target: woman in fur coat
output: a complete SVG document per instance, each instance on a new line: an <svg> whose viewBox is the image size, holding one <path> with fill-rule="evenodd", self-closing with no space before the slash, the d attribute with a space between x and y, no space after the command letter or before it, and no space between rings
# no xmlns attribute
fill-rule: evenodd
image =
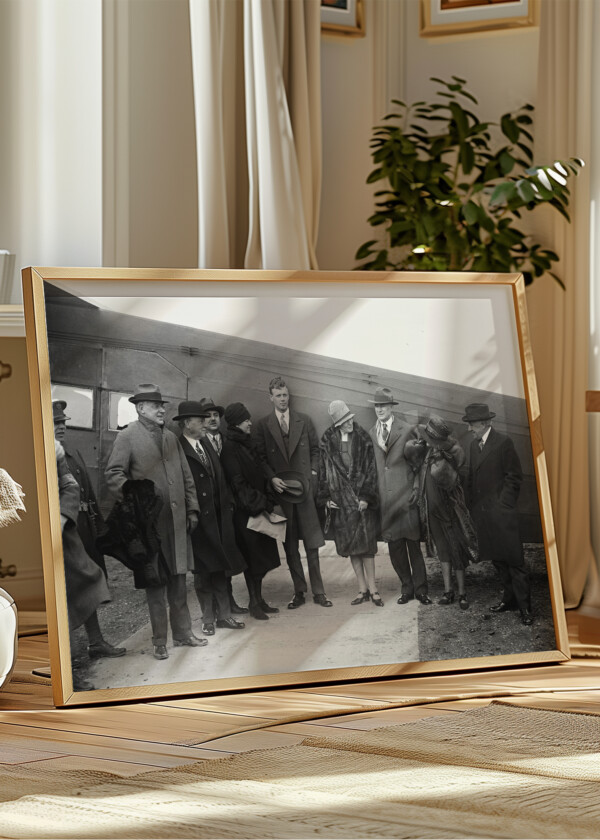
<svg viewBox="0 0 600 840"><path fill-rule="evenodd" d="M325 508L339 556L349 556L358 582L359 594L350 604L356 605L370 600L377 606L383 606L383 602L377 590L374 559L377 552L378 508L377 473L372 441L368 433L353 420L354 416L342 400L335 400L328 406L332 424L324 433L321 442L317 505Z"/></svg>

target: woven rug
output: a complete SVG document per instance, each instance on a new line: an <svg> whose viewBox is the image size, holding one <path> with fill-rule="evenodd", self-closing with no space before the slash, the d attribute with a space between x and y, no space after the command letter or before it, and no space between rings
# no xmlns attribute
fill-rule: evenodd
<svg viewBox="0 0 600 840"><path fill-rule="evenodd" d="M66 772L50 773L16 767L0 772L0 836L8 838L388 838L588 838L600 836L600 716L540 710L495 703L486 708L336 737L312 737L293 747L256 751L121 779L107 774Z"/></svg>

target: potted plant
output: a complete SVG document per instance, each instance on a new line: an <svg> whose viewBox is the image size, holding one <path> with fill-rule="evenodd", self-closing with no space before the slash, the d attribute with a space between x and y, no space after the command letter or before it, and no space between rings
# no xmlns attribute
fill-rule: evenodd
<svg viewBox="0 0 600 840"><path fill-rule="evenodd" d="M387 188L376 192L376 211L368 220L372 226L383 228L382 240L372 239L360 246L355 259L364 261L358 268L373 270L444 270L484 272L522 272L527 284L547 272L563 285L551 268L558 259L557 253L543 247L517 226L522 215L547 202L570 221L567 209L569 203L568 176L577 175L584 162L577 158L556 161L550 165L533 165L532 104L503 115L498 123L481 122L469 106L478 102L465 88L466 80L453 76L451 82L432 78L441 87L434 102L409 105L393 99L399 110L386 116L384 125L375 127L371 147L376 168L369 174L368 183L384 181Z"/></svg>

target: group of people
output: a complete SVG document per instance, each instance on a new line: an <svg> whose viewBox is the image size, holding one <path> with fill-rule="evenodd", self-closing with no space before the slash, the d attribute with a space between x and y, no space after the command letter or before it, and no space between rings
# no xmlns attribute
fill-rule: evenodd
<svg viewBox="0 0 600 840"><path fill-rule="evenodd" d="M520 610L523 623L532 624L529 583L519 532L516 504L523 476L513 441L492 427L494 415L484 403L467 405L463 419L473 436L469 461L444 419L432 414L426 424L411 424L393 411L398 402L389 388L378 388L371 400L376 421L368 431L360 426L344 401L335 399L328 407L330 424L320 440L310 417L290 407L290 391L284 379L278 375L268 384L272 410L254 425L248 408L238 401L223 407L208 398L182 401L173 420L181 426L179 437L165 427L166 401L156 385L140 385L130 398L138 418L118 433L104 472L115 505L104 523L81 457L58 452L60 483L79 486L79 510L68 520L91 564L87 572L96 590L84 619L71 614L79 597L69 585L68 547L63 533L70 625L89 624L90 656L122 656L126 651L103 640L94 610L108 597L103 554L115 556L132 570L136 587L146 589L155 659L166 659L169 623L174 646L204 646L217 629L244 630L243 614L264 622L279 609L265 601L261 585L266 574L281 564L276 536L284 526L283 545L294 591L286 608L294 611L306 603L308 585L298 545L302 540L313 602L327 609L333 606L324 589L318 552L328 537L334 539L337 553L350 559L359 590L351 605L369 602L383 608L374 573L378 539L387 542L391 564L400 581L399 605L415 599L430 606L426 568L421 545L439 558L445 589L437 603L469 608L464 571L470 562L492 560L504 588L500 602L489 607L495 611ZM202 614L202 638L193 634L185 584L191 571ZM57 447L65 439L66 402L53 402ZM248 593L247 608L234 600L231 579L243 573Z"/></svg>

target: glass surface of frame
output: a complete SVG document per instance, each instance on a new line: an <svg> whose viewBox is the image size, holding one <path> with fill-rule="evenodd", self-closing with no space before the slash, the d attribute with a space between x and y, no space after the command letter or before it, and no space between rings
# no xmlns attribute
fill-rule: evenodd
<svg viewBox="0 0 600 840"><path fill-rule="evenodd" d="M60 705L561 661L569 654L521 275L192 270L25 269L24 294L47 604L56 703ZM72 382L84 392L101 384L92 429L77 429L79 509L69 511L65 496L70 474L55 443L51 382ZM125 394L138 419L114 429L115 399ZM288 538L270 536L273 513L284 515ZM84 531L88 505L93 510L93 545ZM104 649L90 632L95 625L111 648ZM67 458L72 444L68 427L61 442Z"/></svg>
<svg viewBox="0 0 600 840"><path fill-rule="evenodd" d="M433 37L474 34L527 27L539 26L539 0L485 0L421 0L420 13L420 35L424 37Z"/></svg>

